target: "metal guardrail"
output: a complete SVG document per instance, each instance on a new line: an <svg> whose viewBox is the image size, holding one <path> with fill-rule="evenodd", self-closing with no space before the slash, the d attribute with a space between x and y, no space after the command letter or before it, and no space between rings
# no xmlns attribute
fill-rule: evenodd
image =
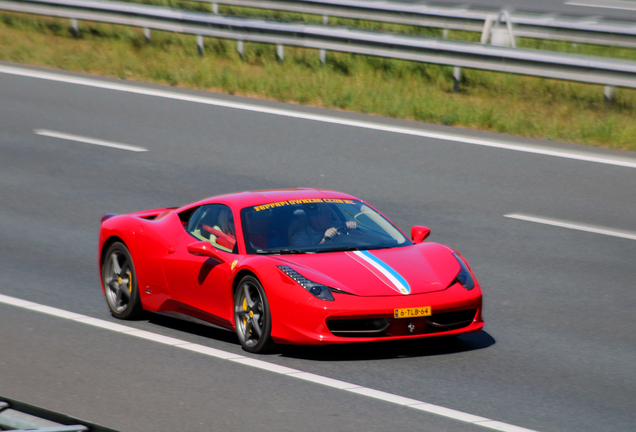
<svg viewBox="0 0 636 432"><path fill-rule="evenodd" d="M523 37L574 42L579 43L618 46L636 48L636 25L629 22L591 18L582 18L544 14L514 13L496 10L475 9L466 7L434 6L391 1L347 0L195 0L214 4L213 9L218 12L216 5L220 4L321 15L326 18L330 16L417 26L482 32L482 43L487 43L494 24L500 22L505 25L513 25L515 37Z"/></svg>
<svg viewBox="0 0 636 432"><path fill-rule="evenodd" d="M35 0L11 1L1 0L0 10L5 10L125 25L197 35L202 49L203 36L238 40L240 53L244 40L278 45L279 58L283 57L283 46L287 45L447 65L456 66L456 83L459 78L457 69L462 67L599 84L610 86L636 88L636 62L624 61L487 45L480 44L361 30L330 26L292 23L240 17L232 17L121 2L92 0Z"/></svg>
<svg viewBox="0 0 636 432"><path fill-rule="evenodd" d="M0 396L0 430L10 430L14 432L116 432L115 430L80 419L29 404L2 396Z"/></svg>

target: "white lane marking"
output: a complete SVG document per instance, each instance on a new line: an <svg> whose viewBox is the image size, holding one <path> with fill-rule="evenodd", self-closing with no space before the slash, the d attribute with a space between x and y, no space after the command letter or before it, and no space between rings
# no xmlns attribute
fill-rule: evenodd
<svg viewBox="0 0 636 432"><path fill-rule="evenodd" d="M500 431L509 432L529 432L528 429L515 426L500 422L491 420L487 420L482 422L475 422L475 424L496 430Z"/></svg>
<svg viewBox="0 0 636 432"><path fill-rule="evenodd" d="M537 223L561 227L576 230L600 234L622 238L636 240L636 232L621 230L593 225L578 223L567 221L549 218L540 217L516 213L503 215L504 217L521 220Z"/></svg>
<svg viewBox="0 0 636 432"><path fill-rule="evenodd" d="M38 135L51 137L61 139L84 143L101 146L137 152L144 152L148 151L146 148L97 139L75 135L41 129L37 129L33 132Z"/></svg>
<svg viewBox="0 0 636 432"><path fill-rule="evenodd" d="M0 65L0 73L92 87L97 88L176 100L203 104L288 117L322 122L387 132L462 143L510 150L571 159L627 167L636 168L636 158L630 157L598 154L591 151L559 149L544 146L525 144L503 140L482 139L453 133L431 132L419 129L353 120L341 118L267 107L246 103L233 102L206 97L185 94L172 91L147 88L130 84L115 83L94 79L70 76L49 72L45 72Z"/></svg>
<svg viewBox="0 0 636 432"><path fill-rule="evenodd" d="M471 423L475 423L489 421L489 419L455 410L431 404L427 403L420 403L422 404L410 405L410 407L421 410L431 413L443 416L460 420ZM511 425L510 425L512 427L516 427Z"/></svg>
<svg viewBox="0 0 636 432"><path fill-rule="evenodd" d="M368 388L362 387L358 387L354 388L346 389L351 392L367 396L404 406L415 405L421 403L421 401L416 400L385 392Z"/></svg>
<svg viewBox="0 0 636 432"><path fill-rule="evenodd" d="M81 318L75 319L75 321L114 331L123 333L133 331L130 327L125 326L107 321L89 317L85 318Z"/></svg>
<svg viewBox="0 0 636 432"><path fill-rule="evenodd" d="M134 336L168 345L176 346L178 345L187 344L188 342L174 338L150 332L136 329L132 331L126 331L125 334Z"/></svg>
<svg viewBox="0 0 636 432"><path fill-rule="evenodd" d="M76 322L95 326L127 335L139 337L178 348L185 349L214 357L219 358L273 372L284 376L291 377L366 396L403 406L414 408L456 420L506 432L537 432L532 430L523 428L424 402L377 390L372 389L278 365L260 360L196 344L170 337L113 323L98 319L0 294L0 302L5 304L45 313Z"/></svg>
<svg viewBox="0 0 636 432"><path fill-rule="evenodd" d="M570 1L563 4L570 6L576 6L596 8L616 9L621 10L636 10L636 4L618 0L609 1L597 0L591 1Z"/></svg>
<svg viewBox="0 0 636 432"><path fill-rule="evenodd" d="M274 364L260 360L246 357L240 358L229 359L231 361L242 364L277 373L287 375L300 372L298 370L279 365Z"/></svg>
<svg viewBox="0 0 636 432"><path fill-rule="evenodd" d="M10 305L29 309L28 308L33 306L37 306L37 304L32 302L20 299L2 295L0 293L0 302Z"/></svg>
<svg viewBox="0 0 636 432"><path fill-rule="evenodd" d="M214 357L227 360L232 359L236 359L243 358L243 356L228 352L220 350L210 347L189 343L191 344L181 345L178 347Z"/></svg>
<svg viewBox="0 0 636 432"><path fill-rule="evenodd" d="M312 373L302 372L292 373L288 374L290 376L319 384L326 386L331 387L342 390L356 388L360 388L360 386L342 381L318 375Z"/></svg>
<svg viewBox="0 0 636 432"><path fill-rule="evenodd" d="M35 311L44 313L55 316L73 320L85 318L87 316L51 307L44 305L35 304L24 307L26 308Z"/></svg>

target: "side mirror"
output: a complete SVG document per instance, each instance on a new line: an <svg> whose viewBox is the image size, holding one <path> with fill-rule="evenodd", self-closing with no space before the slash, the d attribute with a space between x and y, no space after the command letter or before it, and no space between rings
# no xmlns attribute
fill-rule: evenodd
<svg viewBox="0 0 636 432"><path fill-rule="evenodd" d="M411 230L411 239L415 244L421 243L429 236L431 231L430 228L423 226L413 226Z"/></svg>
<svg viewBox="0 0 636 432"><path fill-rule="evenodd" d="M210 257L216 260L221 262L225 262L225 260L221 253L216 249L213 245L206 241L199 241L188 245L188 252L195 255L206 256Z"/></svg>

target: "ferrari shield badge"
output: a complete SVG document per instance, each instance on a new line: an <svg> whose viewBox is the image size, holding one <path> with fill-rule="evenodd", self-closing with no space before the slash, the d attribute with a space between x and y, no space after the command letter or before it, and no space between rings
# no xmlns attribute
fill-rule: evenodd
<svg viewBox="0 0 636 432"><path fill-rule="evenodd" d="M236 260L232 262L231 266L231 270L235 270L234 269L238 263L238 260Z"/></svg>

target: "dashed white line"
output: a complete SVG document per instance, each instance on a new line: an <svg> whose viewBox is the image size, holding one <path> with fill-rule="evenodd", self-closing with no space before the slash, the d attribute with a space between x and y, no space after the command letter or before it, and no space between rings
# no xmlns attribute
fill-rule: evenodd
<svg viewBox="0 0 636 432"><path fill-rule="evenodd" d="M515 213L503 215L504 217L526 221L576 230L616 237L628 239L636 240L636 232L621 230L593 225L585 224L562 220Z"/></svg>
<svg viewBox="0 0 636 432"><path fill-rule="evenodd" d="M37 129L33 132L38 135L51 137L66 140L84 143L94 145L107 147L130 151L137 152L144 152L148 151L146 148L125 144L97 139L70 134L41 129Z"/></svg>
<svg viewBox="0 0 636 432"><path fill-rule="evenodd" d="M532 430L497 421L409 398L310 373L225 351L130 327L43 305L0 294L0 303L6 304L44 313L76 322L90 325L124 334L138 337L178 348L192 351L220 359L226 360L267 371L353 393L442 416L455 420L505 432L537 432Z"/></svg>
<svg viewBox="0 0 636 432"><path fill-rule="evenodd" d="M624 156L605 155L589 151L560 149L546 146L526 144L503 139L483 139L455 133L433 132L415 128L403 127L373 122L369 122L269 107L253 104L227 101L210 97L198 96L166 90L160 90L129 84L117 83L88 78L70 76L61 74L0 65L0 73L33 78L123 92L229 108L287 117L387 132L489 147L550 156L625 167L636 168L636 158Z"/></svg>

